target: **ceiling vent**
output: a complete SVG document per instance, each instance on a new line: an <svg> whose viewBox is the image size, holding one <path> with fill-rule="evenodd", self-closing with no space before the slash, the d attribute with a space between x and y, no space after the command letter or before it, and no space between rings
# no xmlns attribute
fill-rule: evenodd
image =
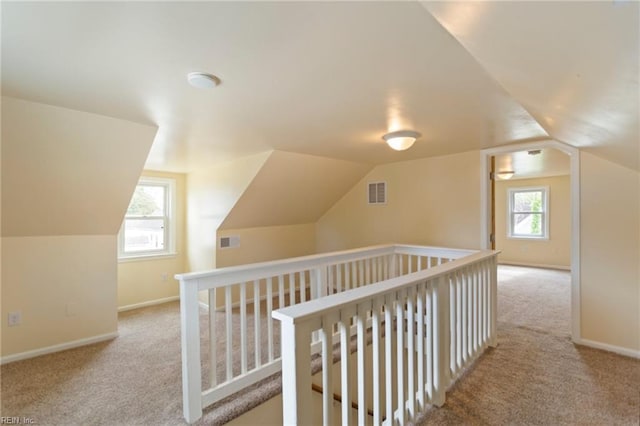
<svg viewBox="0 0 640 426"><path fill-rule="evenodd" d="M386 204L387 196L386 186L386 182L369 182L368 185L368 204Z"/></svg>

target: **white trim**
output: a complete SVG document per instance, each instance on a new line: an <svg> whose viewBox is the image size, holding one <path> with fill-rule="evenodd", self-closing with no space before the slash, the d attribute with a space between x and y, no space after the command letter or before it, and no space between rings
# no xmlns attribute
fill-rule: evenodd
<svg viewBox="0 0 640 426"><path fill-rule="evenodd" d="M144 218L134 218L137 219L163 219L165 223L164 239L165 247L161 250L154 250L126 253L124 250L124 226L127 219L126 211L118 235L118 260L130 261L133 260L150 260L153 258L159 258L176 255L176 224L177 220L176 213L176 201L177 197L176 190L176 180L173 178L140 176L135 188L140 185L157 186L165 187L165 214L162 216L151 216Z"/></svg>
<svg viewBox="0 0 640 426"><path fill-rule="evenodd" d="M150 261L170 259L177 257L178 253L166 253L164 254L155 254L151 255L149 254L143 255L129 256L125 256L118 258L118 263L123 263L143 261Z"/></svg>
<svg viewBox="0 0 640 426"><path fill-rule="evenodd" d="M207 311L209 311L209 305L207 303L200 301L199 300L199 304L200 308L202 308Z"/></svg>
<svg viewBox="0 0 640 426"><path fill-rule="evenodd" d="M529 240L548 241L550 237L549 234L549 219L550 215L549 202L549 186L526 186L522 187L507 187L507 233L506 237L509 239L520 239ZM542 192L543 211L539 213L542 219L543 234L542 236L514 234L513 215L521 212L514 212L514 194L519 192ZM531 214L535 214L538 212L526 212Z"/></svg>
<svg viewBox="0 0 640 426"><path fill-rule="evenodd" d="M0 365L32 358L53 353L88 345L98 343L104 341L113 339L118 337L118 331L86 338L72 341L60 344L37 349L10 355L0 358Z"/></svg>
<svg viewBox="0 0 640 426"><path fill-rule="evenodd" d="M538 264L516 261L507 261L499 260L498 264L503 265L518 266L538 268L551 269L568 271L572 271L570 266L562 265Z"/></svg>
<svg viewBox="0 0 640 426"><path fill-rule="evenodd" d="M173 296L165 298L157 299L139 303L128 305L123 306L118 308L118 312L122 312L156 305L167 303L179 300L179 296Z"/></svg>
<svg viewBox="0 0 640 426"><path fill-rule="evenodd" d="M571 312L571 333L573 341L579 341L581 336L581 297L580 293L581 281L580 277L581 269L580 244L580 153L578 149L557 141L549 139L547 140L516 144L481 150L481 186L480 190L481 196L481 212L480 249L486 249L490 247L489 237L491 208L490 201L490 184L489 173L491 156L499 154L536 149L553 148L560 150L570 156L570 171L571 223L571 273L572 277Z"/></svg>
<svg viewBox="0 0 640 426"><path fill-rule="evenodd" d="M603 350L638 359L640 359L640 350L636 350L628 348L617 346L595 341L585 339L575 340L574 338L573 342L577 345L580 345L597 349Z"/></svg>

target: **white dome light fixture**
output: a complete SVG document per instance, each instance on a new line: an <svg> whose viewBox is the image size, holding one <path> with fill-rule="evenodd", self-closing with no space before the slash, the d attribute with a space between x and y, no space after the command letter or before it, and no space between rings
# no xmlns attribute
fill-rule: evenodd
<svg viewBox="0 0 640 426"><path fill-rule="evenodd" d="M397 131L386 134L382 137L391 148L397 151L401 151L409 149L414 143L421 135L420 133L413 131L406 130L404 131Z"/></svg>
<svg viewBox="0 0 640 426"><path fill-rule="evenodd" d="M515 172L510 170L508 171L502 171L497 173L498 178L501 180L506 180L510 179L514 176Z"/></svg>
<svg viewBox="0 0 640 426"><path fill-rule="evenodd" d="M220 84L220 79L214 75L202 72L192 72L187 75L187 79L190 85L196 88L203 89L208 89L213 88Z"/></svg>

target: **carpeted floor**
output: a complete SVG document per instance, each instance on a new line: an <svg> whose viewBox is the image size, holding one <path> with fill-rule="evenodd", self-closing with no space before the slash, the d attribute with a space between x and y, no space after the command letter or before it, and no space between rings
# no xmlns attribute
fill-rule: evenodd
<svg viewBox="0 0 640 426"><path fill-rule="evenodd" d="M573 346L569 337L569 276L568 272L502 266L499 270L499 347L486 352L448 393L444 408L428 410L418 423L497 425L509 424L626 425L640 424L640 361L593 349ZM1 369L1 416L28 417L43 425L182 425L179 333L179 307L177 302L120 314L119 337L112 341L5 365ZM278 380L266 380L242 398L230 398L230 403L207 410L200 424L216 424L233 416L252 400L278 393Z"/></svg>
<svg viewBox="0 0 640 426"><path fill-rule="evenodd" d="M499 321L498 325L499 343L497 348L488 350L453 387L448 394L445 406L439 409L431 409L416 423L421 424L449 425L640 425L640 361L595 349L574 345L570 339L570 272L506 266L499 266Z"/></svg>

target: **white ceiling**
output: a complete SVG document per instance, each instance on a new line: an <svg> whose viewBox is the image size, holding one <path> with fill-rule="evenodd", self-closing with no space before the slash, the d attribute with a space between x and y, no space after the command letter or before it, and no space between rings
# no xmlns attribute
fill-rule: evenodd
<svg viewBox="0 0 640 426"><path fill-rule="evenodd" d="M554 137L575 146L597 145L612 160L633 166L627 158L637 151L637 67L637 51L629 56L637 37L637 22L618 12L605 13L604 25L595 27L592 9L584 17L574 9L559 7L557 15L547 6L525 6L526 15L501 3L485 7L468 32L450 29L461 45L429 12L444 21L448 6L407 2L330 2L230 3L226 2L2 3L2 94L159 126L146 168L184 172L264 150L275 149L374 164L467 151L519 141ZM380 140L384 132L412 128L424 136L407 152L393 152ZM220 77L222 85L206 92L186 85L186 73L205 70ZM561 103L551 96L567 87L572 90ZM529 16L542 20L548 13L555 17L549 22L527 24ZM568 72L580 72L580 83L567 82ZM608 137L588 138L592 131Z"/></svg>
<svg viewBox="0 0 640 426"><path fill-rule="evenodd" d="M609 0L605 1L495 2L428 2L422 3L515 100L527 110L554 139L585 149L635 170L640 169L640 63L640 35L639 31L640 5L639 1Z"/></svg>
<svg viewBox="0 0 640 426"><path fill-rule="evenodd" d="M521 151L497 155L495 161L495 169L497 173L509 171L515 172L512 179L520 179L535 178L566 175L570 174L570 162L569 155L559 150L551 148L536 150L531 150L531 154L527 151ZM536 155L535 151L540 151Z"/></svg>

